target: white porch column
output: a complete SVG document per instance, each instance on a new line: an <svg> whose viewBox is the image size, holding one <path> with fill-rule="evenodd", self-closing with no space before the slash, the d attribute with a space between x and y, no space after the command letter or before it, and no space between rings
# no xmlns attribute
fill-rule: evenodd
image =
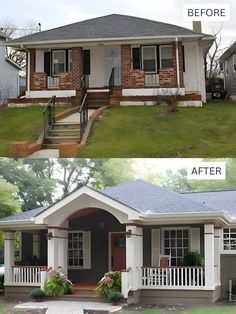
<svg viewBox="0 0 236 314"><path fill-rule="evenodd" d="M214 289L214 225L212 224L205 224L204 227L204 231L205 257L205 285L207 288Z"/></svg>
<svg viewBox="0 0 236 314"><path fill-rule="evenodd" d="M176 46L176 64L177 80L177 87L180 88L180 76L179 61L179 48L178 39L177 36L175 40Z"/></svg>
<svg viewBox="0 0 236 314"><path fill-rule="evenodd" d="M14 232L4 232L4 256L5 274L5 285L7 285L11 283L12 281L12 267L14 264Z"/></svg>
<svg viewBox="0 0 236 314"><path fill-rule="evenodd" d="M126 240L126 268L131 268L130 273L130 280L129 284L131 290L137 290L141 284L141 278L142 272L141 268L143 265L143 229L142 227L134 226L126 226L127 237Z"/></svg>
<svg viewBox="0 0 236 314"><path fill-rule="evenodd" d="M58 267L62 267L63 273L67 275L67 257L68 237L68 231L63 229L59 229L51 228L52 229L48 229L48 234L52 236L50 237L49 235L48 240L48 267L52 267L52 269L58 271Z"/></svg>
<svg viewBox="0 0 236 314"><path fill-rule="evenodd" d="M221 246L222 237L221 239L222 229L217 228L219 229L214 229L214 255L215 279L215 285L221 285L221 278L220 274L221 262L220 256Z"/></svg>

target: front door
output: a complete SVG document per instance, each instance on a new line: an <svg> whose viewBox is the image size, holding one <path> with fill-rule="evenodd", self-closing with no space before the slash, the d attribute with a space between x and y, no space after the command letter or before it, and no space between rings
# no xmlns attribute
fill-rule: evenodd
<svg viewBox="0 0 236 314"><path fill-rule="evenodd" d="M111 233L111 270L114 271L119 271L126 268L126 236L124 232L122 233L123 232L119 233Z"/></svg>

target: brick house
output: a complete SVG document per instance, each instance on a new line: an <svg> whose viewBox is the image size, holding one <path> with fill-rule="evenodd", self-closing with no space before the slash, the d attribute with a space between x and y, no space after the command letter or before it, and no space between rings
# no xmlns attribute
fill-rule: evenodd
<svg viewBox="0 0 236 314"><path fill-rule="evenodd" d="M156 100L157 96L179 94L179 100L184 101L186 105L200 106L205 99L204 57L211 46L214 38L210 35L202 34L200 25L196 23L193 30L170 24L124 15L114 14L84 21L41 32L13 40L9 44L9 46L27 51L28 76L26 98L49 98L53 95L60 97L81 97L81 90L82 78L86 76L89 93L94 93L95 97L100 93L109 95L109 103L115 105L141 104Z"/></svg>
<svg viewBox="0 0 236 314"><path fill-rule="evenodd" d="M141 180L136 180L99 191L85 186L78 189L54 204L0 219L0 230L4 232L5 288L6 296L28 295L34 287L43 287L48 269L58 270L63 268L63 273L82 289L99 281L106 271L121 271L123 293L128 302L139 302L175 304L184 303L211 303L220 298L228 298L229 279L235 278L236 244L236 191L225 191L190 193L183 194L172 192ZM203 265L184 264L184 256L190 252L198 252L204 260ZM20 252L18 262L14 258L15 231L20 233Z"/></svg>

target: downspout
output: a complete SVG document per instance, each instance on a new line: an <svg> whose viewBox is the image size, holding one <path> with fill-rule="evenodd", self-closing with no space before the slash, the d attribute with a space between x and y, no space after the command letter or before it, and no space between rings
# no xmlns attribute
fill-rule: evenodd
<svg viewBox="0 0 236 314"><path fill-rule="evenodd" d="M178 39L177 36L175 40L176 44L176 63L177 79L177 86L179 90L180 87L180 79L179 64L179 50L178 43Z"/></svg>
<svg viewBox="0 0 236 314"><path fill-rule="evenodd" d="M21 45L21 48L24 49L24 50L27 54L27 92L30 92L30 51L27 49L23 47L25 46Z"/></svg>

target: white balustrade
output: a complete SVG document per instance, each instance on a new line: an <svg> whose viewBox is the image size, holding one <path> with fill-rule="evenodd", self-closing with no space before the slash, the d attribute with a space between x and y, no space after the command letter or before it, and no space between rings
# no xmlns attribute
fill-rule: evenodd
<svg viewBox="0 0 236 314"><path fill-rule="evenodd" d="M46 266L12 266L12 283L16 285L33 285L31 286L37 285L41 285L42 276L42 272L46 272L48 271L48 267Z"/></svg>
<svg viewBox="0 0 236 314"><path fill-rule="evenodd" d="M205 280L204 267L170 267L164 268L156 267L158 268L148 267L142 267L142 287L145 288L167 288L165 287L172 288L176 287L190 288L188 289L195 288L201 288L205 286Z"/></svg>

